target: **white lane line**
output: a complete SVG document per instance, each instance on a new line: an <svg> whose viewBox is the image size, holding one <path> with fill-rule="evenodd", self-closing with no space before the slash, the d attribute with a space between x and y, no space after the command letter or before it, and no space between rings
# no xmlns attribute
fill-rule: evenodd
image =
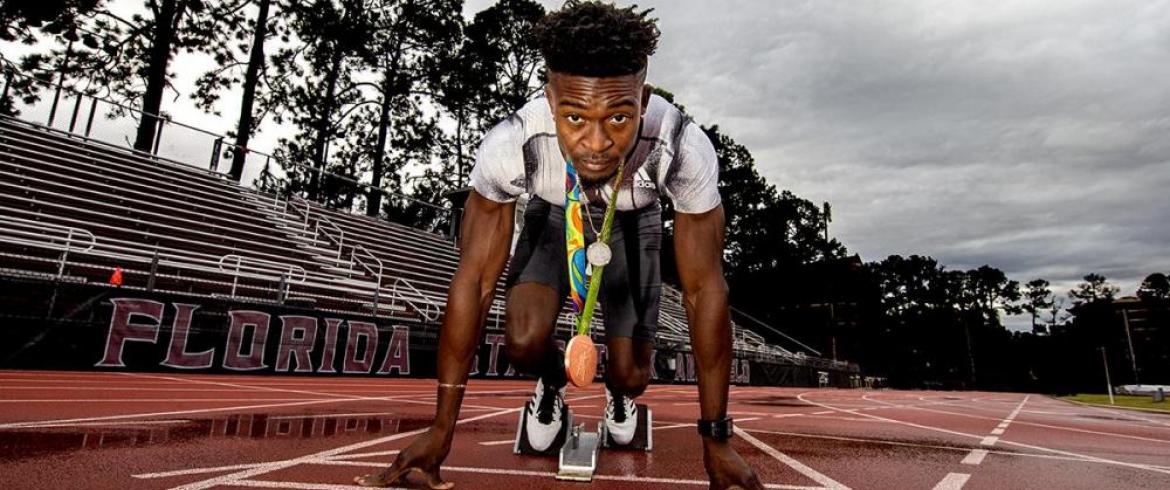
<svg viewBox="0 0 1170 490"><path fill-rule="evenodd" d="M1065 400L1058 400L1066 404L1083 407L1092 410L1108 413L1117 416L1140 420L1164 427L1170 427L1170 424L1164 419L1160 420L1143 417L1144 412L1133 410L1128 411L1124 410L1110 409L1094 405L1083 404Z"/></svg>
<svg viewBox="0 0 1170 490"><path fill-rule="evenodd" d="M1009 423L1016 418L1030 398L1030 395L1027 395L1015 408L1008 416L1004 421Z"/></svg>
<svg viewBox="0 0 1170 490"><path fill-rule="evenodd" d="M987 450L981 449L973 449L961 462L961 464L974 465L980 465L989 452Z"/></svg>
<svg viewBox="0 0 1170 490"><path fill-rule="evenodd" d="M1108 432L1097 431L1085 429L1032 422L1015 420L1010 423L1029 426L1083 433L1113 437L1146 441L1166 444L1170 444L1170 440L1145 437L1133 435ZM996 420L996 418L979 415L935 409L934 408L912 407L919 410L970 418L985 420ZM1129 427L1139 427L1143 429L1164 429L1161 427L1155 427L1144 425L1135 425L1127 424L1117 421L1113 421Z"/></svg>
<svg viewBox="0 0 1170 490"><path fill-rule="evenodd" d="M309 462L339 455L355 450L373 446L400 439L420 434L428 430L428 428L421 428L412 431L399 433L331 449L293 459L266 463L250 468L224 475L175 487L172 490L193 490L204 489L222 485L230 485L242 480L259 475ZM455 424L461 424L515 412L519 412L522 408L514 408L458 420ZM148 478L140 476L135 476L141 478Z"/></svg>
<svg viewBox="0 0 1170 490"><path fill-rule="evenodd" d="M218 381L206 381L195 379L187 379L168 376L131 373L117 373L122 375L136 378L159 379L180 382L228 387L253 391L263 391L289 393L295 393L304 395L325 396L343 398L360 398L349 395L294 389L263 387L265 386L254 386Z"/></svg>
<svg viewBox="0 0 1170 490"><path fill-rule="evenodd" d="M856 442L885 445L933 449L964 452L985 451L989 454L994 454L1012 457L1024 457L1065 461L1088 462L1102 464L1115 464L1112 462L1097 461L1081 457L1046 454L1017 452L996 450L971 449L967 447L945 446L911 443L896 441L889 441L878 439L872 439L793 432L775 431L751 428L745 430L755 433L764 433L796 437ZM1162 469L1170 469L1170 467L1151 465L1150 466Z"/></svg>
<svg viewBox="0 0 1170 490"><path fill-rule="evenodd" d="M1005 440L999 442L1014 446L1061 455L1081 458L1090 461L1117 465L1131 468L1151 471L1170 475L1170 469L1153 465L1132 463L1082 454L1045 447L1010 441ZM900 420L869 414L858 414L863 416L911 427L970 438L982 439L977 435ZM814 405L821 406L825 408L834 409L832 406L806 399L804 396L815 392L806 392L797 395L798 399ZM856 413L851 411L842 409L835 409L841 412Z"/></svg>
<svg viewBox="0 0 1170 490"><path fill-rule="evenodd" d="M238 481L294 466L332 458L356 450L420 434L427 431L430 427L425 427L416 430L389 435L385 437L347 445L307 455L293 459L271 462L233 473L172 488L171 490L198 490L223 485L230 485ZM520 412L524 407L519 407L460 419L455 423L459 425L506 414ZM599 394L574 398L566 401L577 401L602 397L605 394Z"/></svg>
<svg viewBox="0 0 1170 490"><path fill-rule="evenodd" d="M932 489L937 490L960 490L970 477L970 474L956 473L949 473Z"/></svg>
<svg viewBox="0 0 1170 490"><path fill-rule="evenodd" d="M177 476L192 475L253 468L263 465L264 463L247 463L245 464L230 465L224 466L208 467L190 468L178 470L132 475L133 478L143 479L162 478Z"/></svg>
<svg viewBox="0 0 1170 490"><path fill-rule="evenodd" d="M106 399L99 398L93 399L0 399L0 403L161 403L172 402L195 403L203 402L210 403L250 402L261 402L265 401L274 402L303 401L322 400L318 398L170 398L152 399L148 398Z"/></svg>
<svg viewBox="0 0 1170 490"><path fill-rule="evenodd" d="M101 386L0 386L0 391L13 390L26 390L49 391L59 390L76 391L130 391L141 392L145 391L180 392L225 392L229 393L242 391L238 389L216 388L196 388L184 387L164 388L142 387L123 387Z"/></svg>
<svg viewBox="0 0 1170 490"><path fill-rule="evenodd" d="M980 443L983 446L994 446L999 440L998 436L1003 435L1006 429L1019 414L1030 398L1030 395L1026 395L1012 411L991 431L990 435L983 438ZM979 456L976 463L967 463L977 465L982 461L983 457ZM963 462L966 463L969 458L973 459L970 454ZM986 455L985 451L982 455Z"/></svg>
<svg viewBox="0 0 1170 490"><path fill-rule="evenodd" d="M827 490L849 490L849 487L842 484L790 457L761 441L744 430L736 427L733 431L746 441L764 452L780 462L791 467L805 476L820 484Z"/></svg>
<svg viewBox="0 0 1170 490"><path fill-rule="evenodd" d="M311 490L354 490L368 488L355 485L331 484L277 481L257 480L241 480L233 483L233 486L243 486L255 488L269 488L288 489ZM392 490L408 490L407 488L401 487L383 487Z"/></svg>
<svg viewBox="0 0 1170 490"><path fill-rule="evenodd" d="M178 470L132 475L134 478L143 479L164 478L176 476L203 474L234 470L255 468L269 463L262 462L260 463L251 463L221 466L191 468ZM388 451L380 451L360 453L353 453L334 456L328 460L346 460L370 457L375 457L397 455L401 450L390 450Z"/></svg>
<svg viewBox="0 0 1170 490"><path fill-rule="evenodd" d="M268 420L301 419L331 418L352 417L368 417L384 415L392 416L393 415L399 415L399 412L364 412L360 413L347 413L325 414L303 415L269 416Z"/></svg>
<svg viewBox="0 0 1170 490"><path fill-rule="evenodd" d="M259 462L257 463L250 463L209 467L200 467L158 472L131 475L133 478L142 479L166 478L176 476L194 475L223 472L226 471L248 469L256 468L271 463L267 462Z"/></svg>
<svg viewBox="0 0 1170 490"><path fill-rule="evenodd" d="M0 424L0 429L23 428L39 427L44 426L67 423L118 420L167 416L238 411L255 409L311 405L343 402L348 400L334 399L297 402L236 406L201 409L194 409L173 411L141 413L69 419L10 423Z"/></svg>
<svg viewBox="0 0 1170 490"><path fill-rule="evenodd" d="M387 450L385 451L379 451L360 453L352 453L339 455L331 457L330 460L346 460L373 457L377 457L397 455L401 450Z"/></svg>
<svg viewBox="0 0 1170 490"><path fill-rule="evenodd" d="M678 428L689 427L695 427L695 424L691 423L681 423L677 424L673 424L664 426L660 426L654 427L655 431L665 430Z"/></svg>
<svg viewBox="0 0 1170 490"><path fill-rule="evenodd" d="M478 443L479 445L488 446L503 445L516 443L514 439L503 439L505 440L483 441Z"/></svg>
<svg viewBox="0 0 1170 490"><path fill-rule="evenodd" d="M396 394L379 396L363 396L296 389L276 388L265 386L246 385L219 381L205 381L198 379L189 379L158 375L153 375L138 373L117 373L125 376L150 379L160 379L178 382L212 385L246 389L256 391L267 391L295 393L338 398L357 401L380 401L390 399L400 402L434 406L435 396L424 396L420 397L418 392L405 392ZM474 394L486 394L509 393L515 392L517 390L508 390L504 391L489 391L469 392L465 394L465 399ZM490 407L464 403L463 407L482 408L496 410L500 407Z"/></svg>
<svg viewBox="0 0 1170 490"><path fill-rule="evenodd" d="M445 472L461 472L515 476L527 476L545 478L551 478L555 476L554 472L497 468L442 466L441 470ZM709 486L711 482L704 480L698 480L667 478L618 475L594 474L594 480L603 480L645 483L680 484L688 485ZM308 464L352 466L381 467L385 465L369 463L329 460L308 461ZM826 490L822 487L775 484L764 484L765 488L784 490ZM233 485L242 483L233 481Z"/></svg>
<svg viewBox="0 0 1170 490"><path fill-rule="evenodd" d="M764 417L772 415L772 413L761 412L739 411L728 411L727 414L730 415L740 415L755 416L759 416Z"/></svg>

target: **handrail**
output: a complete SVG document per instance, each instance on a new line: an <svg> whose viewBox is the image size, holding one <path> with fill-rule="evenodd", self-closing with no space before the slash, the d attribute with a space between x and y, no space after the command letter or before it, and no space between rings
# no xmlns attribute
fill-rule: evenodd
<svg viewBox="0 0 1170 490"><path fill-rule="evenodd" d="M66 241L64 246L29 240L0 238L11 243L27 245L37 245L46 248L84 252L92 249L97 241L94 234L86 229L8 216L0 216L0 222L12 226L26 226L27 230L16 230L23 234L44 237L43 233L32 234L32 231L43 231L47 229L52 229L66 233ZM88 244L84 249L72 247L74 234L84 235L88 237ZM14 231L12 227L8 231Z"/></svg>
<svg viewBox="0 0 1170 490"><path fill-rule="evenodd" d="M404 278L396 278L392 288L392 292L395 298L401 299L412 307L417 312L429 321L436 321L441 311L441 306L430 298L424 293L413 286L409 281ZM404 285L408 288L419 298L424 302L428 308L424 310L404 295L398 293L398 285ZM428 315L429 311L434 311L434 316Z"/></svg>
<svg viewBox="0 0 1170 490"><path fill-rule="evenodd" d="M219 261L219 269L224 272L230 272L224 268L226 262L234 260L236 264L234 271L239 272L245 264L256 264L274 266L270 269L266 269L258 267L254 267L250 270L264 272L279 272L289 281L294 281L300 283L304 283L306 279L306 273L303 267L292 264L287 264L251 257L247 257L236 254L226 254L221 257ZM274 277L261 274L252 274L253 277L273 279ZM287 269L287 272L280 272L281 269Z"/></svg>
<svg viewBox="0 0 1170 490"><path fill-rule="evenodd" d="M294 280L292 275L299 271L299 278L298 283L304 283L306 276L305 270L301 267L296 265L286 264L249 257L245 257L237 254L226 254L220 258L218 265L220 270L224 272L232 272L232 280L231 297L235 298L239 279L241 276L241 269L246 261L250 264L270 265L275 267L276 271L258 268L252 269L267 272L275 272L282 268L287 268L288 272L281 272L279 277L275 278L259 274L243 273L253 277L259 277L263 279L279 279L282 285L281 298L287 293L288 283ZM224 269L225 261L235 260L235 265L234 272Z"/></svg>
<svg viewBox="0 0 1170 490"><path fill-rule="evenodd" d="M374 278L373 313L377 316L385 269L384 262L361 244L355 241L347 245L350 249L350 262L359 266ZM396 299L401 299L412 307L418 313L429 321L437 320L440 309L420 291L404 279L398 277L391 291ZM313 227L313 236L323 236L338 247L338 261L344 256L345 240L345 230L339 226L322 213L317 213ZM411 300L398 294L397 285L404 282L421 297L427 300L428 306L436 310L432 316L430 308L421 308ZM298 196L291 196L290 201L300 201L304 206L303 215L305 219L306 229L313 209L308 201ZM290 207L296 212L301 212L295 205ZM362 256L373 262L374 266L370 265ZM336 233L337 237L330 235L328 231Z"/></svg>
<svg viewBox="0 0 1170 490"><path fill-rule="evenodd" d="M372 311L377 317L378 307L382 285L384 266L383 261L376 257L360 244L353 244L351 248L350 256L352 263L356 263L369 273L375 277L375 285ZM376 272L357 256L359 250L365 254L370 259L376 262L377 268Z"/></svg>
<svg viewBox="0 0 1170 490"><path fill-rule="evenodd" d="M36 246L61 251L58 263L57 278L61 278L64 274L68 256L71 251L87 252L93 249L96 243L96 238L93 233L85 229L6 216L0 216L0 223L8 224L9 233L45 238L49 238L49 242L28 239L24 238L0 236L0 241L21 245ZM63 246L55 243L57 237L47 236L43 233L45 229L53 230L65 233ZM88 244L83 248L73 248L75 234L88 236ZM17 230L17 226L24 226L25 230ZM30 230L40 230L40 235Z"/></svg>

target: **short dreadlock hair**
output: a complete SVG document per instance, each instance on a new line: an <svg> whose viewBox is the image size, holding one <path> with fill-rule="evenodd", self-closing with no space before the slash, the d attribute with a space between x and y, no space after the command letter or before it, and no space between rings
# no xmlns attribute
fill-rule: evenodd
<svg viewBox="0 0 1170 490"><path fill-rule="evenodd" d="M625 9L597 1L568 0L560 10L547 14L535 28L535 35L548 69L555 72L581 76L598 77L620 76L637 73L645 68L649 56L655 52L660 33L655 24L657 19L647 17L652 8L638 13L636 4Z"/></svg>

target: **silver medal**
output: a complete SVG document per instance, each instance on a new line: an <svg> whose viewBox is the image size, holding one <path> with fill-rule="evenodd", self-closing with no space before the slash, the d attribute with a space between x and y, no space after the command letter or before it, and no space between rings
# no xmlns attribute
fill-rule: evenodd
<svg viewBox="0 0 1170 490"><path fill-rule="evenodd" d="M612 257L612 253L608 245L599 241L590 244L587 248L587 259L590 264L596 267L601 267L607 265L610 261Z"/></svg>

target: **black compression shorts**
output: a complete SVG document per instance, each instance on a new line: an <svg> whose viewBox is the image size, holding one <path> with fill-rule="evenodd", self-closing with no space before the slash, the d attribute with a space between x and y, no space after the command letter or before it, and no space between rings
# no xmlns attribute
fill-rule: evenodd
<svg viewBox="0 0 1170 490"><path fill-rule="evenodd" d="M657 329L661 291L660 260L662 233L661 207L656 203L638 210L616 212L610 239L612 259L605 267L598 301L602 311L607 338L622 337L653 341ZM567 298L569 291L563 207L555 205L534 196L529 202L525 211L523 228L510 263L506 284L509 289L516 284L532 282L548 285L557 291L560 298ZM591 205L592 222L600 231L604 218L604 210ZM587 244L595 242L595 234L587 222L584 230Z"/></svg>

